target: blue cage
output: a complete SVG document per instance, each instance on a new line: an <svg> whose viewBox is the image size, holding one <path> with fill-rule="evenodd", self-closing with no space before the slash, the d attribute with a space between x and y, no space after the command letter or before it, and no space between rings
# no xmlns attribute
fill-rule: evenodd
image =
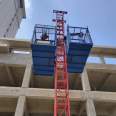
<svg viewBox="0 0 116 116"><path fill-rule="evenodd" d="M68 59L68 72L71 73L82 73L88 57L91 49L93 45L93 44L88 28L79 27L75 27L69 26L67 28L67 44L68 50L67 48L68 57L67 55Z"/></svg>
<svg viewBox="0 0 116 116"><path fill-rule="evenodd" d="M36 75L43 75L52 76L54 73L54 67L55 57L56 43L55 39L56 33L56 27L54 26L44 25L36 24L34 28L33 36L32 41L32 46L31 44L32 51L33 67L33 73Z"/></svg>

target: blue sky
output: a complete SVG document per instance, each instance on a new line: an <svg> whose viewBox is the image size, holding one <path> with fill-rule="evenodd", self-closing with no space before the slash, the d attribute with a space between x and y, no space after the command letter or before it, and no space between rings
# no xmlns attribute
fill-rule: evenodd
<svg viewBox="0 0 116 116"><path fill-rule="evenodd" d="M33 30L34 25L38 23L41 24L50 24L54 25L55 24L51 21L54 17L53 13L52 12L53 9L61 10L65 10L68 11L68 15L66 16L67 24L71 25L72 26L83 26L87 27L88 26L91 33L92 38L94 43L94 45L103 45L116 46L116 0L25 0L26 10L26 19L23 19L19 30L16 36L17 38L30 39L32 38Z"/></svg>

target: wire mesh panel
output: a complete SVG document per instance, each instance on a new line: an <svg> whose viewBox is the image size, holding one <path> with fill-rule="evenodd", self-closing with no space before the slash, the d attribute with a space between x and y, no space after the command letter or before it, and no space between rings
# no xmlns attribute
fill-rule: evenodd
<svg viewBox="0 0 116 116"><path fill-rule="evenodd" d="M69 42L80 43L92 44L92 41L89 30L88 28L80 27L76 27L68 26L67 29L68 37L69 41L68 39Z"/></svg>
<svg viewBox="0 0 116 116"><path fill-rule="evenodd" d="M54 45L55 45L55 40L56 36L55 38L56 34L56 27L54 26L46 25L36 24L34 28L33 36L32 39L32 43L35 44L42 43L43 40L46 44L48 41L49 44Z"/></svg>

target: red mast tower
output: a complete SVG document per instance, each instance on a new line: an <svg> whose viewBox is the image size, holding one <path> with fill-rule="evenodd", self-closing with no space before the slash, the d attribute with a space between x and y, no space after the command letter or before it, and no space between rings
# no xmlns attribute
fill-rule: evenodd
<svg viewBox="0 0 116 116"><path fill-rule="evenodd" d="M56 51L55 68L55 90L54 107L54 116L70 116L70 108L69 91L69 84L68 80L67 63L67 57L65 41L64 36L64 25L65 21L64 19L64 15L68 13L64 11L60 11L54 10L53 13L56 13L56 19L52 20L55 22L56 22Z"/></svg>

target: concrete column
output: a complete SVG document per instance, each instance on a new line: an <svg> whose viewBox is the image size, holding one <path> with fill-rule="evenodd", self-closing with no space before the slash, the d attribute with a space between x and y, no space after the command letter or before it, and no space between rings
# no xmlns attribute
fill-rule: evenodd
<svg viewBox="0 0 116 116"><path fill-rule="evenodd" d="M25 71L23 80L22 85L22 87L29 87L32 75L32 64L27 64Z"/></svg>
<svg viewBox="0 0 116 116"><path fill-rule="evenodd" d="M91 90L89 81L87 72L86 68L85 68L81 76L82 87L84 91L90 91Z"/></svg>
<svg viewBox="0 0 116 116"><path fill-rule="evenodd" d="M94 104L92 99L87 99L86 106L87 116L96 116L96 113Z"/></svg>
<svg viewBox="0 0 116 116"><path fill-rule="evenodd" d="M101 63L106 64L104 57L100 57L100 59Z"/></svg>
<svg viewBox="0 0 116 116"><path fill-rule="evenodd" d="M17 107L16 108L15 115L13 116L24 116L25 109L26 101L26 97L24 96L20 96L18 99Z"/></svg>

